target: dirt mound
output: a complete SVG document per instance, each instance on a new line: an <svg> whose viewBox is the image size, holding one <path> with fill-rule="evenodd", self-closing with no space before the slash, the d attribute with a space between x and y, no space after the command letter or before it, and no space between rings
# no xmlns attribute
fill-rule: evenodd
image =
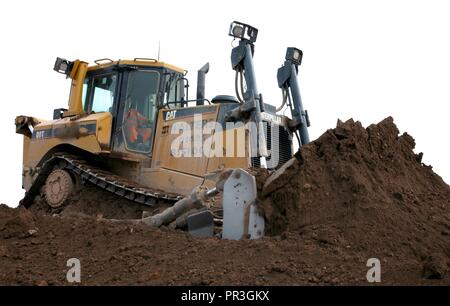
<svg viewBox="0 0 450 306"><path fill-rule="evenodd" d="M20 238L24 238L33 235L37 229L35 223L35 219L32 213L25 209L21 208L11 211L6 205L2 204L0 206L0 238L5 239L16 237Z"/></svg>
<svg viewBox="0 0 450 306"><path fill-rule="evenodd" d="M320 242L347 246L371 257L395 257L400 261L419 261L428 266L426 259L433 255L443 258L447 261L450 256L450 188L432 169L421 162L422 154L415 154L413 150L415 143L413 138L405 133L401 136L391 117L365 129L359 122L351 120L344 123L339 121L336 128L328 131L315 141L301 149L276 179L266 181L264 190L266 196L263 200L267 221L267 231L272 234L278 234L284 231L301 231L303 235L314 237Z"/></svg>
<svg viewBox="0 0 450 306"><path fill-rule="evenodd" d="M267 173L258 174L258 188L267 192L260 199L265 211L268 236L258 240L227 241L216 238L194 239L187 233L166 228L156 229L143 226L112 222L103 218L140 217L140 209L129 211L128 206L134 203L116 201L109 193L87 190L75 196L72 208L68 207L59 216L42 208L31 211L0 206L0 284L13 284L66 285L67 259L78 258L81 262L81 280L83 285L111 284L200 285L367 284L368 258L378 258L381 264L381 284L450 284L449 266L450 248L450 189L430 167L421 164L421 155L413 154L414 140L407 133L400 136L391 117L377 124L364 129L359 122L339 122L336 129L329 130L317 140L306 146L280 171L267 179Z"/></svg>
<svg viewBox="0 0 450 306"><path fill-rule="evenodd" d="M406 133L400 136L392 118L388 118L377 124L364 129L360 123L350 120L344 123L338 122L337 128L326 132L319 139L304 147L295 155L296 159L292 160L282 175L275 180L266 182L265 192L273 205L273 211L268 211L267 216L270 220L270 231L275 233L286 228L297 229L306 225L332 222L342 224L357 222L398 223L399 221L426 224L443 223L448 224L449 220L445 213L450 195L450 187L437 175L433 172L431 167L421 163L421 154L416 155L413 151L415 144L414 139ZM436 218L433 222L425 221L432 216Z"/></svg>

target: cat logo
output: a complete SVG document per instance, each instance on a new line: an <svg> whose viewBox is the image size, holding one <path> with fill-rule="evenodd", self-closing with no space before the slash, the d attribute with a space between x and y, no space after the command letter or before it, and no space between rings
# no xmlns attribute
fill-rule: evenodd
<svg viewBox="0 0 450 306"><path fill-rule="evenodd" d="M174 110L166 112L166 116L165 119L166 121L175 119L176 115L176 110Z"/></svg>
<svg viewBox="0 0 450 306"><path fill-rule="evenodd" d="M276 124L281 125L282 123L282 118L279 116L275 114L268 113L262 112L261 115L262 119Z"/></svg>

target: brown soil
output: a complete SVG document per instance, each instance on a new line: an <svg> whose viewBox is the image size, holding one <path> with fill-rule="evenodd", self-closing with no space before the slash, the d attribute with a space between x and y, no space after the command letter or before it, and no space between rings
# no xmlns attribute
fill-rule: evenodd
<svg viewBox="0 0 450 306"><path fill-rule="evenodd" d="M109 194L86 191L60 215L53 215L45 210L12 209L0 204L0 284L35 284L39 285L66 284L67 260L73 257L80 259L82 268L82 284L230 284L271 285L320 284L366 284L367 262L368 258L378 258L381 263L381 284L450 284L450 188L431 168L421 163L421 156L413 153L414 139L406 133L398 137L398 131L390 117L378 124L363 128L359 122L338 122L337 128L326 132L320 138L303 148L276 180L266 180L268 174L258 175L262 206L266 216L268 237L258 240L227 241L216 238L200 239L193 238L187 233L166 228L156 229L110 221L104 218L139 217L140 209L130 215L128 203L121 203L118 209ZM101 210L96 209L97 202L102 204Z"/></svg>

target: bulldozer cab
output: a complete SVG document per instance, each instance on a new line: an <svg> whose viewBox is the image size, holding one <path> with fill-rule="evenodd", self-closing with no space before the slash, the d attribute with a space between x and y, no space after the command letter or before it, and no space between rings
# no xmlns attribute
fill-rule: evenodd
<svg viewBox="0 0 450 306"><path fill-rule="evenodd" d="M176 108L184 106L183 97L184 99L183 72L164 67L131 65L127 64L117 64L106 68L89 69L83 84L82 102L84 113L89 114L107 112L112 113L111 148L112 152L127 154L132 153L151 155L158 111L162 108Z"/></svg>

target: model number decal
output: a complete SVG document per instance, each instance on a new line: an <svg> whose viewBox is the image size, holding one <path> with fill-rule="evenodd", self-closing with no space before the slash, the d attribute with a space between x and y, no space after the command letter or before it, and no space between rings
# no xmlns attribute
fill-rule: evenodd
<svg viewBox="0 0 450 306"><path fill-rule="evenodd" d="M45 133L45 131L43 130L41 131L36 131L35 134L35 138L38 139L44 139Z"/></svg>
<svg viewBox="0 0 450 306"><path fill-rule="evenodd" d="M61 125L39 130L34 130L32 136L32 140L41 140L51 138L76 138L85 136L90 135L95 135L96 133L97 127L96 123L80 123L82 124Z"/></svg>

